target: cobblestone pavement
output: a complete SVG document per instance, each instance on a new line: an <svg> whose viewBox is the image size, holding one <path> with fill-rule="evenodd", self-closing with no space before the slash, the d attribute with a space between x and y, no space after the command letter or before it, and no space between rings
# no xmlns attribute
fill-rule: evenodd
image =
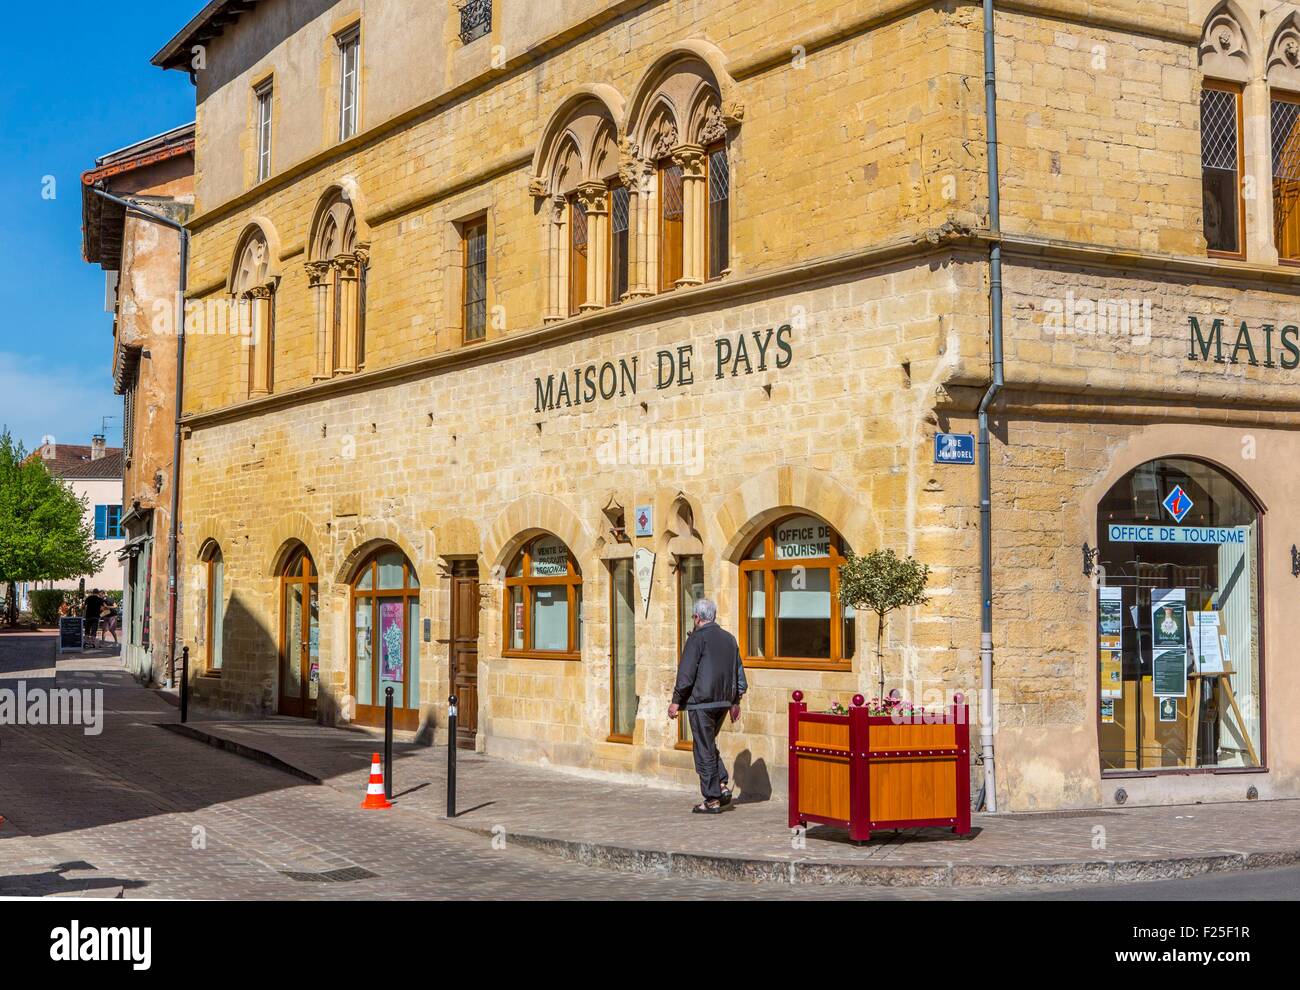
<svg viewBox="0 0 1300 990"><path fill-rule="evenodd" d="M523 848L514 835L545 824L626 839L629 829L669 829L671 837L717 842L720 827L761 834L778 805L744 805L715 821L685 816L691 795L587 780L469 755L461 764L463 818L454 827L442 820L441 752L418 746L399 746L396 808L368 813L359 809L374 740L369 735L280 722L253 723L241 729L281 740L281 756L292 746L310 748L319 769L334 766L324 787L160 728L176 719L176 710L156 693L138 688L113 657L67 659L58 663L57 687L103 689L106 718L103 735L89 736L78 726L0 726L0 841L0 896L64 896L249 899L616 899L768 898L931 899L1004 895L1012 891L822 887L629 874L579 865ZM0 637L0 689L53 687L54 639L4 635ZM1015 888L1018 896L1068 897L1068 889ZM764 850L789 843L780 820ZM492 837L465 830L465 826L501 832L505 848L494 848Z"/></svg>

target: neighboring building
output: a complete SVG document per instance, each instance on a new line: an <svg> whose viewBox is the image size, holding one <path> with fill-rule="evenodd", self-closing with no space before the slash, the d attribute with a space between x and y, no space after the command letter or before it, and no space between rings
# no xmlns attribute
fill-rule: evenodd
<svg viewBox="0 0 1300 990"><path fill-rule="evenodd" d="M105 554L105 562L98 572L80 579L49 583L41 582L40 587L70 590L97 588L110 591L124 591L123 568L118 556L124 545L122 479L124 458L122 448L107 448L104 436L94 436L90 446L65 444L47 441L32 454L42 460L52 475L68 483L76 496L86 500L86 517L93 527L95 552Z"/></svg>
<svg viewBox="0 0 1300 990"><path fill-rule="evenodd" d="M933 566L929 605L892 617L886 633L886 684L924 702L980 690L980 503L977 468L939 434L971 434L990 380L990 245L1002 244L1007 385L993 409L994 676L999 809L1024 810L1144 803L1300 796L1300 675L1285 645L1300 640L1289 509L1300 492L1300 320L1291 315L1300 281L1300 212L1295 209L1300 10L1291 2L1021 0L996 14L1003 215L999 231L988 222L982 12L975 2L570 2L554 4L345 0L303 12L284 0L211 2L154 60L195 74L199 124L185 413L186 642L194 648L197 700L232 711L380 724L385 687L394 687L399 725L444 731L447 695L457 693L464 743L513 759L691 780L691 754L665 712L692 599L707 593L741 641L751 675L744 717L721 741L746 791L784 790L789 692L801 688L814 708L876 691L875 620L838 605L836 563L849 552L891 546ZM1189 646L1185 613L1217 609L1215 637ZM1192 646L1209 667L1227 649L1232 675L1182 678ZM652 577L638 581L637 550L655 553Z"/></svg>
<svg viewBox="0 0 1300 990"><path fill-rule="evenodd" d="M83 178L83 255L88 262L99 264L107 273L107 306L114 314L113 376L115 392L123 397L124 489L121 555L128 593L124 603L122 634L126 664L137 675L160 681L167 679L168 551L176 402L177 340L174 317L179 283L179 235L91 192L95 186L183 223L193 210L194 128L192 123L99 158Z"/></svg>

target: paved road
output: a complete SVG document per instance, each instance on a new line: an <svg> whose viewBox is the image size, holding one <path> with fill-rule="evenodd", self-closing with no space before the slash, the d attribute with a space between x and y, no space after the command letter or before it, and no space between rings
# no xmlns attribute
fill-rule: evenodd
<svg viewBox="0 0 1300 990"><path fill-rule="evenodd" d="M0 815L10 820L0 828L0 896L69 896L242 899L746 899L965 899L1018 897L1110 899L1153 898L1181 900L1300 897L1300 870L1260 871L1138 886L965 891L795 887L628 875L575 865L449 828L412 807L365 813L358 808L361 795L304 783L281 772L167 732L158 723L175 720L175 711L154 693L138 689L113 659L60 662L56 686L104 691L105 731L92 737L76 726L0 726ZM29 689L55 687L52 640L0 636L0 690L17 688L19 671Z"/></svg>

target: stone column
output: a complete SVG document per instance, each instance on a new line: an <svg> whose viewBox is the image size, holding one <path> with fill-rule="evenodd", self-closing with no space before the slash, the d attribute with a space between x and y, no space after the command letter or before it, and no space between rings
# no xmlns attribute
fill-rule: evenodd
<svg viewBox="0 0 1300 990"><path fill-rule="evenodd" d="M313 380L318 381L328 379L332 374L331 293L331 281L332 263L328 261L312 261L305 264L316 313L315 366Z"/></svg>
<svg viewBox="0 0 1300 990"><path fill-rule="evenodd" d="M629 284L626 299L644 298L654 294L653 281L658 269L654 263L653 249L658 240L651 235L658 228L654 204L654 164L633 154L625 155L620 167L620 178L629 193Z"/></svg>
<svg viewBox="0 0 1300 990"><path fill-rule="evenodd" d="M683 175L683 276L676 283L678 287L700 285L705 281L706 249L705 239L707 208L707 155L701 147L693 145L683 145L672 151L673 162L681 167Z"/></svg>
<svg viewBox="0 0 1300 990"><path fill-rule="evenodd" d="M355 255L340 255L334 262L338 275L338 295L339 327L336 360L336 371L341 374L354 374L357 370L357 323L359 279L359 261Z"/></svg>
<svg viewBox="0 0 1300 990"><path fill-rule="evenodd" d="M607 304L609 277L609 248L610 226L608 190L603 183L594 182L583 185L579 193L580 201L587 214L588 226L588 249L586 301L580 308L583 313L604 308Z"/></svg>
<svg viewBox="0 0 1300 990"><path fill-rule="evenodd" d="M568 263L568 246L565 238L566 200L561 196L556 196L547 203L548 253L548 290L547 309L543 319L543 323L553 323L566 318L568 309L566 272Z"/></svg>
<svg viewBox="0 0 1300 990"><path fill-rule="evenodd" d="M1242 102L1245 145L1243 156L1244 172L1241 180L1246 190L1255 189L1256 195L1246 194L1246 229L1241 236L1248 260L1267 265L1278 265L1279 253L1275 238L1272 161L1271 90L1267 78L1257 78L1244 87Z"/></svg>
<svg viewBox="0 0 1300 990"><path fill-rule="evenodd" d="M247 294L251 311L250 378L249 397L265 396L270 393L273 353L272 294L271 286L263 285L251 289Z"/></svg>

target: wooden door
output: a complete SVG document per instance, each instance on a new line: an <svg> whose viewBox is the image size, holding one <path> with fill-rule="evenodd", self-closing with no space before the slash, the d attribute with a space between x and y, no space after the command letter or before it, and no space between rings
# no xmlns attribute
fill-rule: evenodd
<svg viewBox="0 0 1300 990"><path fill-rule="evenodd" d="M279 696L278 710L280 714L315 719L319 685L319 605L317 579L313 564L309 556L302 554L281 577L281 622Z"/></svg>
<svg viewBox="0 0 1300 990"><path fill-rule="evenodd" d="M457 748L474 750L478 726L477 672L480 604L478 566L473 561L459 561L454 564L451 582L451 603L450 678L452 689L458 700Z"/></svg>

